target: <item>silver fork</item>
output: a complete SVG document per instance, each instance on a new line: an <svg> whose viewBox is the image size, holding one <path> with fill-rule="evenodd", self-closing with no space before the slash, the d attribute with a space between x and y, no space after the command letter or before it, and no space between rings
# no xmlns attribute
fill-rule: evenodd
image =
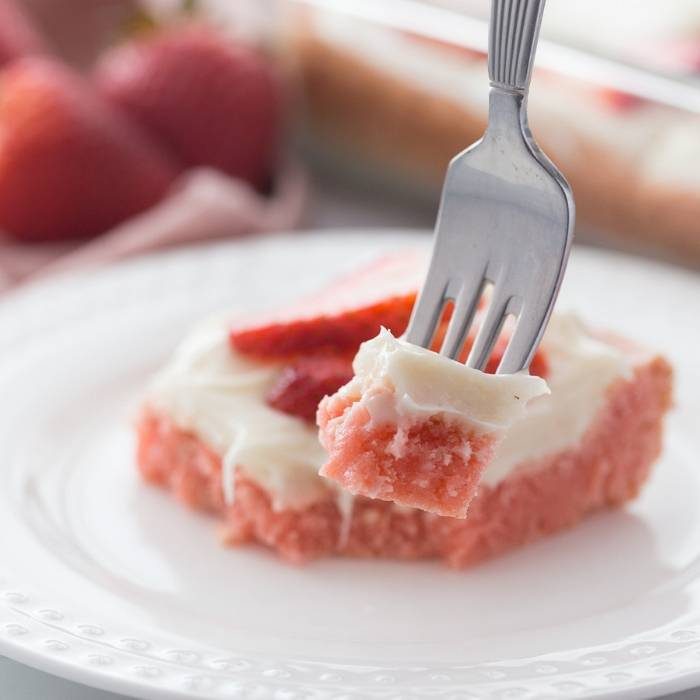
<svg viewBox="0 0 700 700"><path fill-rule="evenodd" d="M446 303L454 302L453 312L440 352L456 360L463 348L485 286L493 285L486 311L466 363L471 368L484 369L508 315L516 317L513 332L497 372L514 373L528 367L543 334L560 287L573 236L574 208L573 195L563 175L536 145L528 127L526 107L532 65L545 0L492 0L489 40L488 64L490 83L488 127L482 139L455 157L449 164L436 223L432 259L405 337L409 342L429 348Z"/></svg>

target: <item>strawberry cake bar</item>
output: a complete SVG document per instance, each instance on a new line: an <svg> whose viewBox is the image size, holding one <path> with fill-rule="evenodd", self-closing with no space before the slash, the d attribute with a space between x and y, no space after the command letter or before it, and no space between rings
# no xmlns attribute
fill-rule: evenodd
<svg viewBox="0 0 700 700"><path fill-rule="evenodd" d="M408 559L437 558L462 568L575 524L590 512L626 503L640 491L661 448L663 419L671 400L671 369L664 359L615 336L592 330L568 312L554 315L528 375L501 377L475 372L431 352L415 350L399 339L407 324L423 270L422 256L404 253L381 261L323 291L318 297L274 317L232 320L230 316L212 318L192 331L149 387L138 426L137 464L146 481L165 488L187 506L212 513L222 524L223 541L231 545L261 543L294 564L330 555ZM322 447L314 417L320 402L321 437L331 454ZM421 456L440 469L421 474ZM352 438L344 445L343 430Z"/></svg>

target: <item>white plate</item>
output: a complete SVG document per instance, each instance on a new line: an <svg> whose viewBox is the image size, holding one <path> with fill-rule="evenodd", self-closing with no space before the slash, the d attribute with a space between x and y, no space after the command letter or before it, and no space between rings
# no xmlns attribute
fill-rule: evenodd
<svg viewBox="0 0 700 700"><path fill-rule="evenodd" d="M501 698L646 697L700 683L700 477L697 455L700 451L699 280L693 275L615 254L576 249L566 281L563 302L669 354L677 368L677 407L669 421L666 451L649 486L629 509L593 517L576 529L469 571L453 572L437 564L328 560L302 568L288 567L260 549L226 550L217 545L214 523L175 504L164 494L139 482L133 464L130 420L143 385L194 320L212 309L273 305L311 290L330 277L381 251L427 240L406 234L357 233L296 235L154 255L89 274L52 281L13 296L0 305L0 653L48 671L96 686L145 698Z"/></svg>

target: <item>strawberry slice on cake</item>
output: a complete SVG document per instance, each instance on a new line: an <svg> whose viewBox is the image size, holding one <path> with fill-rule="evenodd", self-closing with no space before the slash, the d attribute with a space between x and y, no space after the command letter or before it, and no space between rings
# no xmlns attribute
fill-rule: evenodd
<svg viewBox="0 0 700 700"><path fill-rule="evenodd" d="M316 354L326 352L354 354L361 343L375 336L382 326L399 335L404 331L408 323L425 265L424 257L416 252L407 252L400 255L386 256L370 264L367 268L340 279L318 294L279 313L235 327L231 332L230 339L233 349L246 355L272 359L308 353Z"/></svg>
<svg viewBox="0 0 700 700"><path fill-rule="evenodd" d="M401 341L424 269L423 256L411 253L387 257L336 283L312 299L275 315L234 322L227 316L212 319L192 331L149 387L138 429L138 467L147 481L166 488L189 507L212 512L221 523L227 545L262 544L294 564L332 555L409 559L438 558L455 567L465 567L572 525L593 511L620 505L637 495L661 450L664 416L671 403L672 372L664 358L622 339L589 328L574 315L555 312L531 369L533 374L501 377L471 370L428 351L416 351ZM322 439L330 451L324 449L312 417L319 401Z"/></svg>

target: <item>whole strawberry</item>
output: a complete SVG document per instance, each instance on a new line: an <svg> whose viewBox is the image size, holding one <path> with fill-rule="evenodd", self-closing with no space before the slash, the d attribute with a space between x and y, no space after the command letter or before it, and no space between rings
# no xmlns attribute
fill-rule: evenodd
<svg viewBox="0 0 700 700"><path fill-rule="evenodd" d="M259 53L247 46L236 44L207 27L189 24L156 31L109 51L98 64L94 77L100 93L120 108L177 157L184 166L210 166L245 180L260 189L269 183L278 156L283 106L281 84L271 64Z"/></svg>
<svg viewBox="0 0 700 700"><path fill-rule="evenodd" d="M5 64L19 57L31 54L41 53L45 51L44 41L25 12L15 0L0 0L0 66Z"/></svg>
<svg viewBox="0 0 700 700"><path fill-rule="evenodd" d="M103 232L127 218L148 208L164 196L177 173L176 168L141 133L94 93L90 85L68 69L48 59L29 57L17 61L0 73L0 232L19 241L43 241L90 237Z"/></svg>

